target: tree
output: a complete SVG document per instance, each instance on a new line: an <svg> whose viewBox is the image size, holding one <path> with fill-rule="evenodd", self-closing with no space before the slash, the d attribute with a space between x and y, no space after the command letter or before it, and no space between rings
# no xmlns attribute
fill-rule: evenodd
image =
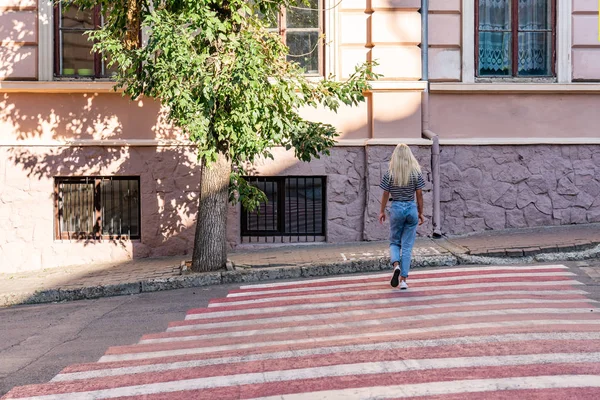
<svg viewBox="0 0 600 400"><path fill-rule="evenodd" d="M356 67L354 74L344 81L336 81L333 76L317 82L307 80L299 64L285 60L288 50L277 33L266 31L267 21L278 13L281 8L297 5L306 0L133 0L76 0L72 3L82 9L100 7L105 18L103 28L88 33L96 51L109 57L109 66L117 66L115 89L122 88L124 93L134 99L143 96L157 99L168 108L168 120L195 142L202 167L200 196L192 266L193 271L208 271L222 268L226 261L226 217L228 200L241 201L243 206L252 209L267 197L243 179L244 167L260 156L274 159L269 150L279 145L293 150L297 158L305 162L328 152L338 134L333 126L303 119L299 114L301 107L319 105L336 112L340 104L355 105L364 100L364 92L370 88L368 81L376 77L369 63ZM147 33L147 43L141 44L140 28Z"/></svg>

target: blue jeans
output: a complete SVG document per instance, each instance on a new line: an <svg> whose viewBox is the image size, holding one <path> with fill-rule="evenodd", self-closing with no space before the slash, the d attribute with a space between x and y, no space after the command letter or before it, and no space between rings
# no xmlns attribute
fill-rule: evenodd
<svg viewBox="0 0 600 400"><path fill-rule="evenodd" d="M417 206L414 201L407 202L393 201L390 208L390 255L392 266L396 262L400 263L402 277L408 277L411 262L412 250L414 245L418 223L418 217Z"/></svg>

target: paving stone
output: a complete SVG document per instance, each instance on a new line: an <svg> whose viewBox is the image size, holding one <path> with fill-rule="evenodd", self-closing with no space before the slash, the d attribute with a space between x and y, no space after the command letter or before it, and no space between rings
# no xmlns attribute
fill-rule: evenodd
<svg viewBox="0 0 600 400"><path fill-rule="evenodd" d="M551 246L547 245L542 247L541 248L541 252L544 253L555 253L559 251L557 245L553 245Z"/></svg>
<svg viewBox="0 0 600 400"><path fill-rule="evenodd" d="M539 247L527 247L522 249L524 257L525 256L533 256L541 253L541 248Z"/></svg>
<svg viewBox="0 0 600 400"><path fill-rule="evenodd" d="M492 249L494 250L488 250L486 254L489 257L505 257L506 255L506 250L496 249Z"/></svg>
<svg viewBox="0 0 600 400"><path fill-rule="evenodd" d="M507 249L505 253L506 253L506 256L511 257L520 257L524 256L524 253L522 249Z"/></svg>

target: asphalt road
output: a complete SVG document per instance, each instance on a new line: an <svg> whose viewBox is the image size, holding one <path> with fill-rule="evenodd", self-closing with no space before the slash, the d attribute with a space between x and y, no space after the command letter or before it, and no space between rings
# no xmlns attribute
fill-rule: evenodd
<svg viewBox="0 0 600 400"><path fill-rule="evenodd" d="M142 335L155 332L164 332L169 321L183 320L187 310L207 306L210 299L223 297L240 285L224 285L205 288L187 289L64 303L24 306L0 309L0 397L15 386L48 382L64 368L72 364L96 362L110 346L131 345L137 343ZM587 275L581 267L592 266L600 267L600 260L591 262L577 263L553 263L566 265L577 275L576 279L584 284L590 298L600 301L600 283Z"/></svg>
<svg viewBox="0 0 600 400"><path fill-rule="evenodd" d="M96 362L110 346L134 344L146 333L164 331L170 321L183 319L188 309L206 306L211 298L222 297L237 286L224 285L204 288L186 289L72 302L0 308L0 397L16 386L47 382L66 366L76 363Z"/></svg>

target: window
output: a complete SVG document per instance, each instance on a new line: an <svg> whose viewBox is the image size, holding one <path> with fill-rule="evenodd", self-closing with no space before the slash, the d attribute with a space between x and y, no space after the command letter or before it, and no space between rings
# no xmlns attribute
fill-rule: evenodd
<svg viewBox="0 0 600 400"><path fill-rule="evenodd" d="M247 177L248 182L262 190L267 195L268 201L260 205L258 209L253 212L248 212L242 208L241 227L242 236L325 236L325 178L312 176L308 177L289 177Z"/></svg>
<svg viewBox="0 0 600 400"><path fill-rule="evenodd" d="M269 25L272 31L278 31L282 39L289 49L288 61L293 61L298 63L304 69L306 74L311 75L323 75L323 46L319 37L323 31L322 26L322 11L321 6L322 0L310 0L308 6L301 2L298 6L283 8L278 16L269 19Z"/></svg>
<svg viewBox="0 0 600 400"><path fill-rule="evenodd" d="M70 178L55 178L55 239L80 239L125 238L136 239L140 237L140 188L139 177L90 177Z"/></svg>
<svg viewBox="0 0 600 400"><path fill-rule="evenodd" d="M94 10L80 10L75 6L67 6L67 2L61 0L55 7L54 19L55 27L54 43L55 47L55 76L64 77L75 77L94 78L109 77L113 72L106 67L106 60L99 54L91 52L93 44L84 33L90 30L95 30L102 26L103 18L98 5Z"/></svg>
<svg viewBox="0 0 600 400"><path fill-rule="evenodd" d="M547 77L555 75L555 52L556 0L478 0L478 6L475 11L476 43L476 69L478 77Z"/></svg>

